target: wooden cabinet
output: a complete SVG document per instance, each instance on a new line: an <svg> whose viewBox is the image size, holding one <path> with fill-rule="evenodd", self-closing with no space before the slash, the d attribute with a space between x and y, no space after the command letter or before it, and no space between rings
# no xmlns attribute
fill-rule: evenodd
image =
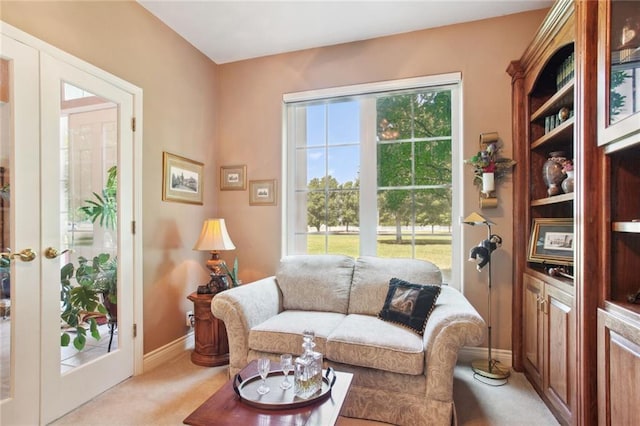
<svg viewBox="0 0 640 426"><path fill-rule="evenodd" d="M572 406L574 399L574 363L575 355L573 342L575 338L573 298L570 294L551 283L541 274L524 274L523 328L524 346L524 367L528 377L543 396L554 413L568 424L572 422Z"/></svg>
<svg viewBox="0 0 640 426"><path fill-rule="evenodd" d="M640 411L637 406L640 399L640 324L631 317L626 316L623 312L612 312L599 309L598 314L598 356L599 360L598 377L598 425L640 425Z"/></svg>
<svg viewBox="0 0 640 426"><path fill-rule="evenodd" d="M511 63L506 71L512 76L513 131L514 155L517 165L514 171L514 219L514 270L513 361L514 369L524 372L542 398L561 423L570 424L577 423L575 413L577 406L577 295L581 281L575 279L574 268L579 251L578 228L574 219L580 212L574 192L569 187L565 190L550 189L543 171L546 162L557 152L562 152L565 166L575 159L580 160L582 144L587 140L578 137L585 122L578 98L583 92L582 67L580 61L584 61L583 51L578 51L576 11L581 3L568 0L560 0L554 4L531 44L520 59ZM544 236L560 231L572 243L563 253L558 253ZM556 267L562 267L562 275L549 275ZM555 225L561 223L561 231L544 224Z"/></svg>
<svg viewBox="0 0 640 426"><path fill-rule="evenodd" d="M191 355L191 359L194 364L205 366L219 366L229 363L229 351L228 340L225 326L223 322L214 316L211 310L211 302L214 296L213 294L199 294L196 291L187 297L194 303L194 324L195 346L194 350Z"/></svg>
<svg viewBox="0 0 640 426"><path fill-rule="evenodd" d="M640 261L640 170L640 64L640 1L600 1L598 11L598 86L598 140L600 164L602 169L602 188L600 200L604 213L599 225L603 241L601 253L603 267L599 281L598 338L598 423L602 425L627 424L640 424L640 412L637 405L640 400L640 301L634 297L640 290L640 281L636 268Z"/></svg>

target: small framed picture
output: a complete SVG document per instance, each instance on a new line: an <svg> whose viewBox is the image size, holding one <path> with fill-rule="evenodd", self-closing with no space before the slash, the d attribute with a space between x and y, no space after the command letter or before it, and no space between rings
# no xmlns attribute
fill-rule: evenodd
<svg viewBox="0 0 640 426"><path fill-rule="evenodd" d="M276 205L277 201L277 190L276 179L270 180L255 180L249 182L249 190L250 194L249 205Z"/></svg>
<svg viewBox="0 0 640 426"><path fill-rule="evenodd" d="M533 223L529 248L528 262L545 263L560 265L572 265L574 252L574 239L573 220L569 218L535 218Z"/></svg>
<svg viewBox="0 0 640 426"><path fill-rule="evenodd" d="M163 152L163 184L162 201L169 201L203 205L203 164L189 159L165 152Z"/></svg>
<svg viewBox="0 0 640 426"><path fill-rule="evenodd" d="M220 190L246 190L246 165L239 165L235 166L221 166L220 185Z"/></svg>

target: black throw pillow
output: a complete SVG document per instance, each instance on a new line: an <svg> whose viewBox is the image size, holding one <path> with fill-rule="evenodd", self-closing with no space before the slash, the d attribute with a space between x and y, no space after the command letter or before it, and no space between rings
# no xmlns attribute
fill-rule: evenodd
<svg viewBox="0 0 640 426"><path fill-rule="evenodd" d="M413 284L396 278L392 278L389 284L389 288L384 305L378 316L382 320L399 324L408 328L420 335L423 335L427 320L434 308L437 299L441 291L440 285L427 285Z"/></svg>

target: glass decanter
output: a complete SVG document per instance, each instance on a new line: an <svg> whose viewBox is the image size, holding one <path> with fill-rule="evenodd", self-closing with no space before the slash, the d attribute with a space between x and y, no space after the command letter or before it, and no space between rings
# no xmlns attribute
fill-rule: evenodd
<svg viewBox="0 0 640 426"><path fill-rule="evenodd" d="M295 359L294 368L294 389L295 395L301 398L307 399L312 396L321 389L322 383L322 354L318 352L314 351L315 344L314 340L315 336L314 332L306 329L303 333L303 354Z"/></svg>

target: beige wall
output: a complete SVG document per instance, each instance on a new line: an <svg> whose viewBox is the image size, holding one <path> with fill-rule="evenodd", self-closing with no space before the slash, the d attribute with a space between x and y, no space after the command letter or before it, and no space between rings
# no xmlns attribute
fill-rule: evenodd
<svg viewBox="0 0 640 426"><path fill-rule="evenodd" d="M510 80L505 71L509 61L519 58L546 13L539 11L371 40L262 58L217 66L134 2L11 2L1 1L0 19L144 89L143 217L145 354L184 335L183 313L191 307L185 297L207 278L202 264L206 256L191 250L204 218L216 214L227 219L228 229L238 249L223 256L229 263L238 255L242 280L246 282L274 273L280 255L281 159L282 94L312 89L460 71L463 77L464 159L476 152L479 132L498 131L505 144L505 155L511 157L511 113ZM504 237L504 247L494 256L494 347L510 349L512 248L511 183L499 185L500 208L483 212L498 224L493 229ZM161 202L162 155L165 150L205 163L205 205L201 206ZM247 164L249 179L279 179L278 207L249 206L247 191L218 191L219 165ZM478 273L471 262L464 262L465 293L482 315L486 315L486 272ZM472 170L466 165L464 172L463 215L478 209L478 191L472 184ZM485 228L463 228L463 254L466 259L469 249L485 237Z"/></svg>
<svg viewBox="0 0 640 426"><path fill-rule="evenodd" d="M247 164L249 180L277 178L281 187L281 158L282 94L292 92L354 84L461 71L463 79L464 158L470 158L478 149L478 139L481 132L498 131L504 143L504 154L511 158L511 82L505 71L510 61L520 57L547 11L537 11L493 19L382 38L226 64L219 66L220 87L219 98L217 151L219 164ZM281 199L276 207L248 206L248 194L244 192L226 191L219 194L218 214L226 219L237 249L244 281L274 273L280 255ZM500 208L482 211L498 224L493 229L504 237L504 248L494 254L494 306L493 315L494 347L511 349L512 217L512 186L509 182L498 186ZM486 315L486 268L480 273L475 270L475 264L464 261L465 293L482 315ZM464 166L463 216L478 209L478 189L472 185L472 168ZM465 228L462 235L464 239L461 256L466 260L470 248L486 236L486 227Z"/></svg>

